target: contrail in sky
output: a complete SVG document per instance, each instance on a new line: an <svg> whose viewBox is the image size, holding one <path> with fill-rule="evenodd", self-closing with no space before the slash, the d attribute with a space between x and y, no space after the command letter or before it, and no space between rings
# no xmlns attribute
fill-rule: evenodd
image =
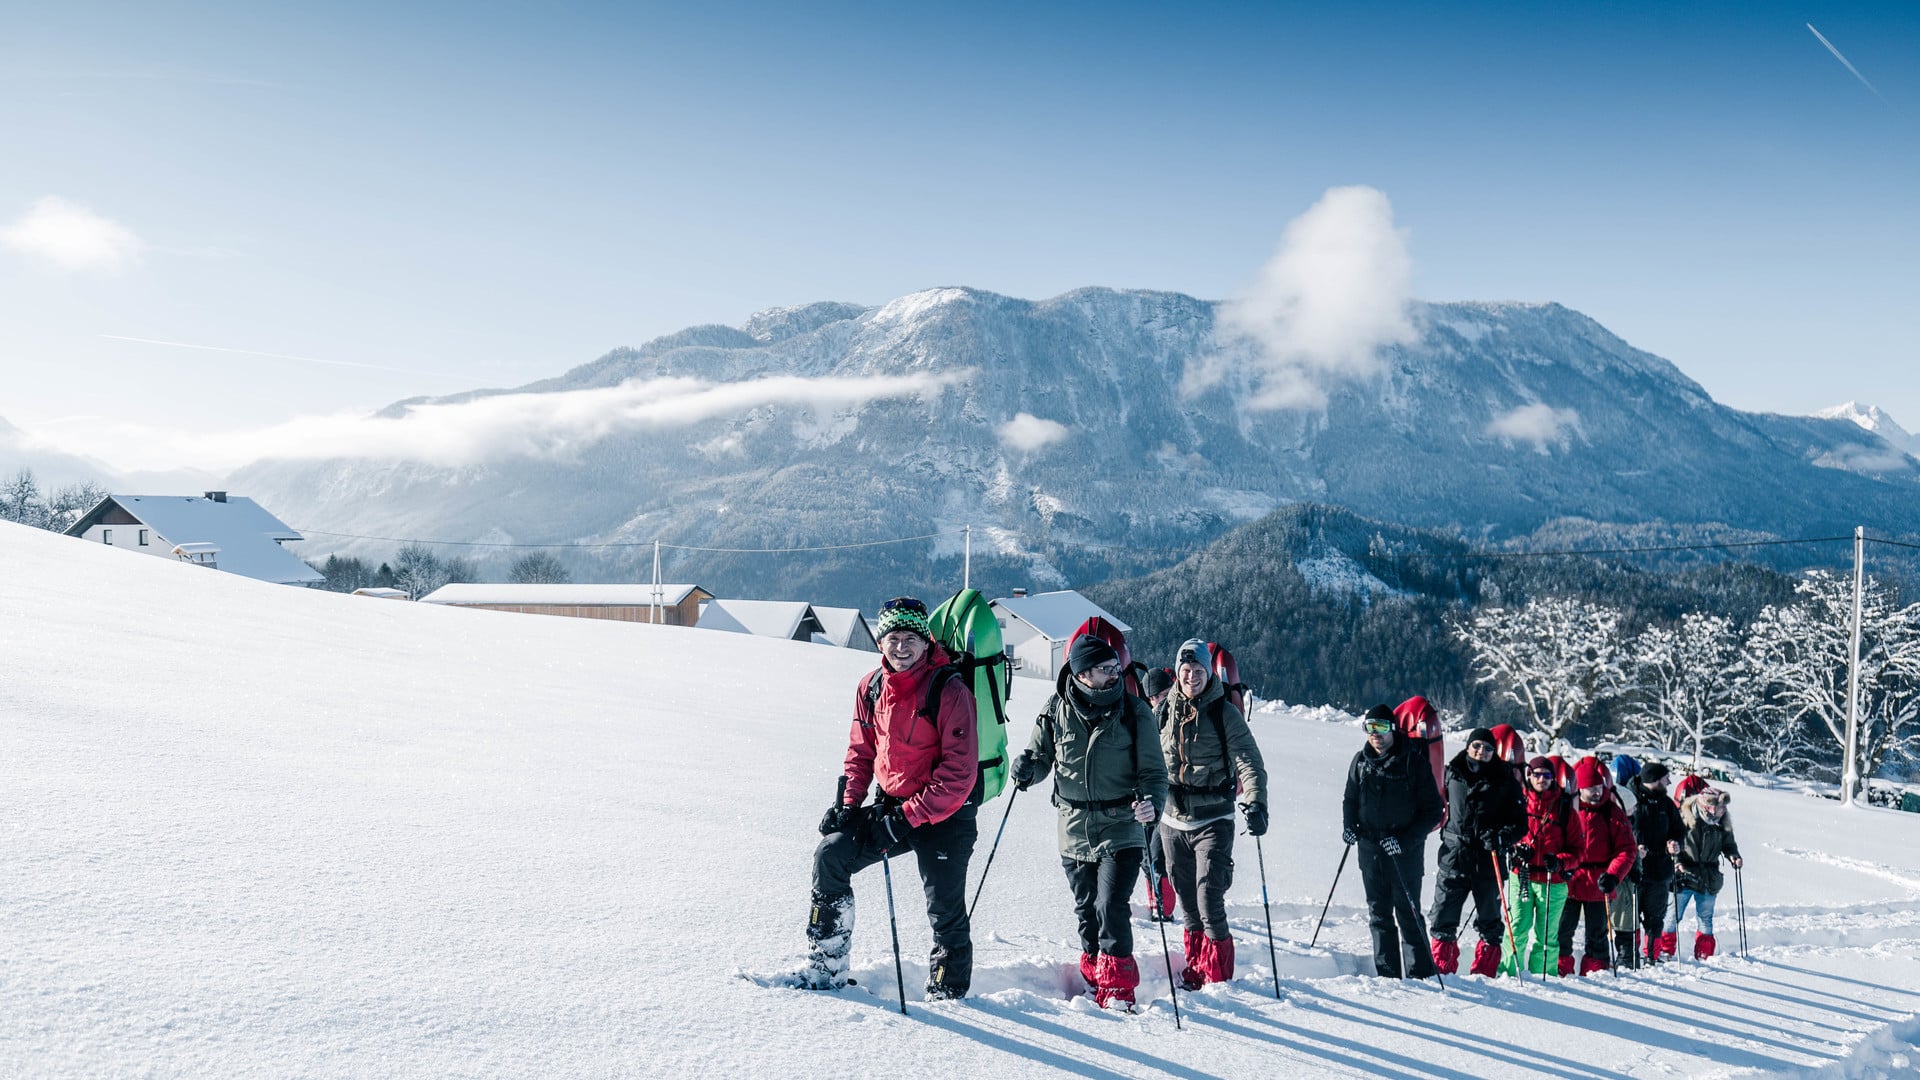
<svg viewBox="0 0 1920 1080"><path fill-rule="evenodd" d="M1807 27L1820 42L1837 59L1865 86L1878 98L1887 103L1884 97L1833 44L1810 23L1806 23Z"/></svg>
<svg viewBox="0 0 1920 1080"><path fill-rule="evenodd" d="M315 358L242 349L106 334L97 335L105 339L178 348L302 362L327 365L416 374L453 374L441 372L431 372L360 362Z"/></svg>

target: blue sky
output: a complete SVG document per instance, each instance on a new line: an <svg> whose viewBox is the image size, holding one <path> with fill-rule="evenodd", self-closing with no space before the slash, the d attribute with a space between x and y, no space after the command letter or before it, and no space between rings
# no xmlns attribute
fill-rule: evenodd
<svg viewBox="0 0 1920 1080"><path fill-rule="evenodd" d="M1228 296L1252 280L1288 222L1336 184L1380 188L1410 235L1419 298L1556 300L1591 314L1634 344L1669 357L1730 405L1795 413L1859 397L1920 428L1920 130L1920 4L1014 6L532 5L16 5L0 53L0 223L18 223L49 195L117 224L135 239L111 266L67 270L17 249L0 249L0 415L30 429L82 414L147 424L234 428L476 386L519 384L695 322L739 322L756 309L823 298L875 303L930 285L966 284L1034 298L1095 284ZM1866 88L1806 30L1812 21L1879 91ZM214 346L282 357L144 345L124 337Z"/></svg>

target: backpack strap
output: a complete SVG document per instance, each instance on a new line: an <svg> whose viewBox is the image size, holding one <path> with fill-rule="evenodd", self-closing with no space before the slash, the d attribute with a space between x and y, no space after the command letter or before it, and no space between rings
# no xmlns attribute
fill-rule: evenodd
<svg viewBox="0 0 1920 1080"><path fill-rule="evenodd" d="M1230 776L1234 773L1232 756L1229 748L1224 721L1224 713L1227 701L1224 695L1208 706L1208 715L1220 743L1225 763L1225 773Z"/></svg>

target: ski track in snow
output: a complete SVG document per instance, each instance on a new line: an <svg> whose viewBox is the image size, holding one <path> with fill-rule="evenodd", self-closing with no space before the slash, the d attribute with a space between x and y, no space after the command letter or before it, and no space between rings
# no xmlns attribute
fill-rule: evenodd
<svg viewBox="0 0 1920 1080"><path fill-rule="evenodd" d="M1920 817L1743 787L1734 813L1748 856L1745 960L1731 887L1720 896L1717 958L1579 980L1448 978L1446 987L1374 979L1357 870L1345 867L1316 947L1308 948L1339 859L1338 787L1360 738L1350 719L1320 708L1256 711L1252 723L1276 775L1265 851L1281 997L1276 1001L1256 859L1242 836L1230 904L1239 977L1179 999L1185 1030L1175 1031L1160 925L1135 921L1141 1013L1103 1013L1080 989L1072 916L1044 795L983 807L969 896L1003 811L1010 820L975 917L975 996L960 1002L921 1001L929 936L911 859L893 866L910 1015L899 1015L881 872L858 876L852 987L833 994L771 989L750 982L798 963L814 827L843 749L850 689L870 658L817 646L687 630L446 609L290 590L0 525L0 954L0 1076L924 1076L1601 1078L1753 1075L1914 1076L1920 1011L1920 873L1881 861L1914 848ZM1029 718L1043 702L1021 684L1012 711Z"/></svg>

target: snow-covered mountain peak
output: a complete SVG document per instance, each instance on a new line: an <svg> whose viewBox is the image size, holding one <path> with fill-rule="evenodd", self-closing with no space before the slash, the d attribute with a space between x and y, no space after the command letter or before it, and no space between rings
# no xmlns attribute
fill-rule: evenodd
<svg viewBox="0 0 1920 1080"><path fill-rule="evenodd" d="M1910 433L1877 405L1863 405L1855 401L1848 401L1843 404L1820 410L1813 415L1822 419L1843 419L1879 436L1889 444L1907 454L1920 457L1920 438Z"/></svg>

